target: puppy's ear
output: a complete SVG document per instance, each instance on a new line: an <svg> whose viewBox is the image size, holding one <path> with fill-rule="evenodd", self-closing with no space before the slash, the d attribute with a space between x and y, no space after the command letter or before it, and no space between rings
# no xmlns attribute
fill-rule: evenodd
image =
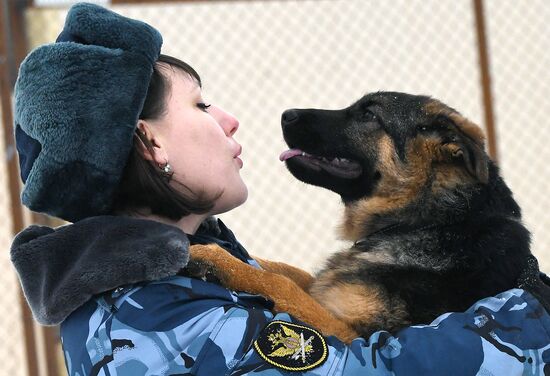
<svg viewBox="0 0 550 376"><path fill-rule="evenodd" d="M441 155L446 157L444 158L448 160L462 160L465 166L467 171L479 181L484 184L488 184L488 159L482 147L477 144L466 137L457 137L457 140L445 142L441 144L440 148Z"/></svg>
<svg viewBox="0 0 550 376"><path fill-rule="evenodd" d="M489 159L484 149L484 137L480 128L475 124L467 119L456 113L448 114L447 120L438 119L446 124L439 129L440 143L439 149L441 158L445 160L461 160L467 171L481 183L487 184L489 179L488 173Z"/></svg>

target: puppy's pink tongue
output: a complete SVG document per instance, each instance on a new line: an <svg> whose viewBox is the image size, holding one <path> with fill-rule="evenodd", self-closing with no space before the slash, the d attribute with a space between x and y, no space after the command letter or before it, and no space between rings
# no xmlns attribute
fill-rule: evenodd
<svg viewBox="0 0 550 376"><path fill-rule="evenodd" d="M300 155L304 152L303 151L299 149L289 149L289 150L282 152L279 158L281 160L279 161L284 161L295 156Z"/></svg>

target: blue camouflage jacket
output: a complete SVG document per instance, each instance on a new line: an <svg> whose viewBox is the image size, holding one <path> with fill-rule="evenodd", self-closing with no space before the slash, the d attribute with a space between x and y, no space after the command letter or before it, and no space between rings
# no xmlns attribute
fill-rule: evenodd
<svg viewBox="0 0 550 376"><path fill-rule="evenodd" d="M43 325L61 324L61 336L68 374L72 376L95 375L280 375L293 374L316 375L550 375L550 339L549 290L537 276L532 289L513 289L479 301L465 312L443 314L428 325L412 326L393 334L381 330L367 339L357 338L349 347L334 337L323 338L315 346L323 347L322 354L308 371L288 371L276 356L265 357L257 346L258 341L271 342L273 353L281 353L282 347L276 348L273 335L266 332L272 323L280 326L279 337L298 332L301 324L285 313L272 314L273 303L259 296L228 290L214 283L187 277L177 272L186 264L188 244L216 242L243 261L259 267L220 220L210 220L203 224L196 235L188 236L175 227L151 221L126 217L98 216L60 227L31 226L17 235L12 245L11 255L27 299L35 317ZM301 338L302 353L294 358L308 365L307 352L315 350Z"/></svg>

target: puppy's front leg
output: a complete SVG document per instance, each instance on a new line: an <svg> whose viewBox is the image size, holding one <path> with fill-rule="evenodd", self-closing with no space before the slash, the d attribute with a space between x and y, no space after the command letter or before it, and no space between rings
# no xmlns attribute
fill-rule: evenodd
<svg viewBox="0 0 550 376"><path fill-rule="evenodd" d="M314 281L313 276L303 270L287 264L280 262L265 260L254 256L254 258L260 265L264 270L277 274L280 274L290 279L307 292L311 287Z"/></svg>
<svg viewBox="0 0 550 376"><path fill-rule="evenodd" d="M350 342L359 335L345 322L338 319L322 306L299 286L288 278L282 275L258 269L235 258L218 245L212 244L208 245L194 245L189 248L192 261L202 265L218 278L222 285L232 290L243 291L264 296L275 303L274 309L279 312L287 312L298 319L317 328L325 335L334 335L346 342Z"/></svg>

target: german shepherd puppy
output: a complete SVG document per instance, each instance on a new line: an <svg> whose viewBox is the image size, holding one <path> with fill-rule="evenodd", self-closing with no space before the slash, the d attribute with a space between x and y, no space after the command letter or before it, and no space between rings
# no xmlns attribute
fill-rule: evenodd
<svg viewBox="0 0 550 376"><path fill-rule="evenodd" d="M210 246L191 246L191 256L229 288L261 294L274 301L276 310L283 310L329 334L333 334L346 341L382 329L393 331L411 324L428 323L444 312L464 311L477 300L516 287L521 273L527 266L530 255L530 234L522 224L520 210L510 190L499 175L498 169L484 151L484 138L480 128L453 109L432 98L395 92L375 92L367 95L347 108L339 110L295 109L285 111L281 118L284 137L290 149L280 155L291 173L301 181L328 189L340 195L345 207L340 233L342 238L353 243L350 248L336 253L329 258L324 268L313 277L302 271L284 264L258 260L265 270L255 269Z"/></svg>

